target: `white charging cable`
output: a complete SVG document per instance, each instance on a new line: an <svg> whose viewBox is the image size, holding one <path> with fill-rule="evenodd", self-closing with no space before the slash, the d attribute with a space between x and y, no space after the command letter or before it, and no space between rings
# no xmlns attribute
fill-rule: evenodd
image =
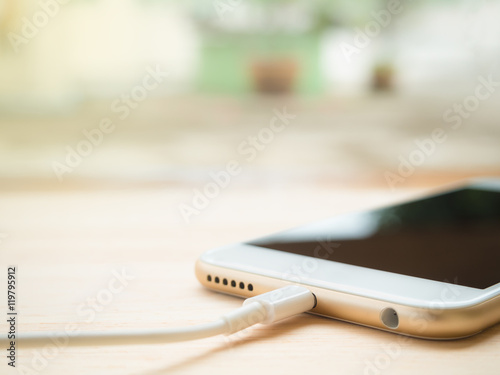
<svg viewBox="0 0 500 375"><path fill-rule="evenodd" d="M243 307L222 316L214 322L187 327L164 329L158 329L127 331L65 333L53 332L19 333L17 340L21 347L34 346L42 346L48 343L59 343L78 346L91 345L130 345L155 344L194 340L222 334L229 335L235 333L258 323L267 324L311 310L316 304L316 298L313 293L306 288L294 285L291 285L244 300ZM0 342L9 342L4 337Z"/></svg>

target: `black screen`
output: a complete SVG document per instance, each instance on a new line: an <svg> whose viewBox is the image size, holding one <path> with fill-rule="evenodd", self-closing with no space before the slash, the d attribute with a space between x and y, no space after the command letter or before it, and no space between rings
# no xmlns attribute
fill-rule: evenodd
<svg viewBox="0 0 500 375"><path fill-rule="evenodd" d="M274 235L251 243L252 245L359 266L432 280L449 282L465 286L483 289L500 282L500 192L475 189L463 189L387 208L371 211L342 215Z"/></svg>

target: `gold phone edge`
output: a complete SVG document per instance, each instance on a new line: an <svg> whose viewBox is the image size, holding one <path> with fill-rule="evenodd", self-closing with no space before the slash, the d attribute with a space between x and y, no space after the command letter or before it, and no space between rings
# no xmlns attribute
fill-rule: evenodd
<svg viewBox="0 0 500 375"><path fill-rule="evenodd" d="M347 293L311 286L307 286L315 295L318 303L311 313L385 331L418 338L438 340L447 340L465 338L476 334L500 321L500 295L478 304L462 308L442 309L421 308L374 299ZM267 292L292 283L289 281L227 268L214 265L198 260L195 267L195 273L197 278L202 285L210 289L227 294L246 298ZM394 309L397 313L399 320L397 328L388 328L381 320L382 311L387 308ZM208 275L212 277L212 281L208 281ZM235 286L231 286L231 281L235 281ZM215 282L216 276L220 282ZM225 279L228 285L223 285Z"/></svg>

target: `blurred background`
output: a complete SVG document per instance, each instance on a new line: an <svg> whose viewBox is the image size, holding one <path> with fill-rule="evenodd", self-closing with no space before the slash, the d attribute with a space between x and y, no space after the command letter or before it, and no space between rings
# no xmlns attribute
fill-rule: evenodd
<svg viewBox="0 0 500 375"><path fill-rule="evenodd" d="M373 0L368 1L242 0L186 1L158 0L0 0L0 176L2 189L56 189L78 186L130 186L134 184L180 184L201 189L233 159L241 168L237 184L283 188L295 184L324 183L363 186L367 184L392 189L418 185L422 179L439 182L480 175L500 174L500 0L470 1L428 0L419 1Z"/></svg>
<svg viewBox="0 0 500 375"><path fill-rule="evenodd" d="M64 330L63 323L77 322L82 329L152 327L200 320L199 310L216 317L240 302L203 291L193 274L193 265L202 251L275 232L343 212L386 204L420 193L423 189L473 176L500 176L500 0L111 0L0 0L0 264L20 266L22 331ZM331 367L334 341L304 361L301 341L280 333L288 324L266 335L268 346L232 345L225 358L220 347L184 346L168 357L163 347L139 349L134 357L127 350L89 351L62 351L45 372L53 374L114 373L206 373L213 357L218 374L240 372L242 360L249 362L249 348L259 355L266 351L279 360L278 343L297 341L299 362L288 360L296 353L285 348L281 357L292 373L319 360ZM406 361L394 361L392 370L399 371L404 362L413 366L421 357L452 368L457 366L457 348L465 361L481 351L487 365L498 342L497 328L471 344L450 343L448 351L414 341L400 342ZM368 359L378 358L395 339L359 330L360 337L339 341L342 365L360 374ZM90 321L78 311L107 288L113 270L124 270L138 277L125 290ZM342 324L331 328L346 335L359 328ZM325 323L314 325L323 344L328 330ZM19 355L20 363L33 366L32 356Z"/></svg>

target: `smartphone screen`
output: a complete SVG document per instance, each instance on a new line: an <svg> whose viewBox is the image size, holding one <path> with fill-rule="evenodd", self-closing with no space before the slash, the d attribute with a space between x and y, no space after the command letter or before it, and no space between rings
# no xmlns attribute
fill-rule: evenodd
<svg viewBox="0 0 500 375"><path fill-rule="evenodd" d="M500 192L470 188L466 188L411 202L376 210L342 215L276 234L250 243L251 245L353 265L437 281L442 281L479 289L484 289L500 282Z"/></svg>

